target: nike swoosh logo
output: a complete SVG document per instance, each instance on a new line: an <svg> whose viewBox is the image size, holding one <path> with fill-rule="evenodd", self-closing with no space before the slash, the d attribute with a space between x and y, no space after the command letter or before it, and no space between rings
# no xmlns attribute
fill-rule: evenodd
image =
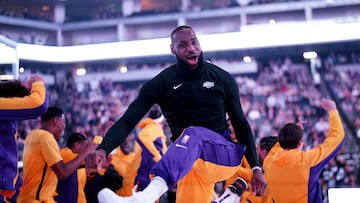
<svg viewBox="0 0 360 203"><path fill-rule="evenodd" d="M173 87L174 90L177 89L182 86L182 83L179 84L174 86Z"/></svg>
<svg viewBox="0 0 360 203"><path fill-rule="evenodd" d="M184 149L189 149L187 147L179 144L175 144L175 147L183 148Z"/></svg>

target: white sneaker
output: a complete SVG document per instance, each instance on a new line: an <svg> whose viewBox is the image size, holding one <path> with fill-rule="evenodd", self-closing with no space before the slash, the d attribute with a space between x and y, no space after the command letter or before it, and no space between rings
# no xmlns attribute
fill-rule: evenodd
<svg viewBox="0 0 360 203"><path fill-rule="evenodd" d="M134 195L127 197L123 197L118 195L111 190L107 188L103 188L97 195L99 203L150 203L152 202L148 202L145 198L142 197L141 192L135 193Z"/></svg>

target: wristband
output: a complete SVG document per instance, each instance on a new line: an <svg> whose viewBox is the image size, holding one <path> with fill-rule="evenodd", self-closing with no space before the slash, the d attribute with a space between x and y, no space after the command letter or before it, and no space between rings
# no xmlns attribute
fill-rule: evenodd
<svg viewBox="0 0 360 203"><path fill-rule="evenodd" d="M263 172L263 169L259 166L256 166L252 167L252 169L253 173L255 170L261 170L259 171Z"/></svg>

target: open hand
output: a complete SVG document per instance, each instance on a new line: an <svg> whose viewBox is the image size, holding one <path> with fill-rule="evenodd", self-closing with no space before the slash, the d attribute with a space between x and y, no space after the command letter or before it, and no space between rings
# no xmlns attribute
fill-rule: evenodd
<svg viewBox="0 0 360 203"><path fill-rule="evenodd" d="M253 175L251 184L252 190L252 192L258 196L261 196L265 191L266 186L266 182L263 174L261 170L260 170L257 169L253 171Z"/></svg>

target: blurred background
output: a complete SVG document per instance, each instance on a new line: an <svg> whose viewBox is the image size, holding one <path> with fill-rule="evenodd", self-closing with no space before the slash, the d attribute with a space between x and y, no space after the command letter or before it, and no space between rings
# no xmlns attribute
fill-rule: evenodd
<svg viewBox="0 0 360 203"><path fill-rule="evenodd" d="M360 0L147 0L0 0L0 79L18 78L24 81L31 75L40 75L44 77L49 91L51 104L60 106L66 111L67 129L64 138L71 131L83 132L89 135L98 135L101 124L109 120L115 120L122 115L131 101L137 96L137 92L142 83L175 61L169 50L170 41L166 41L164 49L168 49L168 53L142 55L145 50L155 50L159 47L139 44L130 44L124 48L120 45L116 48L110 47L114 43L130 42L168 38L171 32L176 26L185 24L194 27L199 35L216 37L202 38L201 44L204 49L206 59L226 69L236 77L241 97L241 103L253 130L257 141L264 136L276 135L279 128L287 122L305 120L305 148L308 149L322 142L327 132L328 126L326 114L319 107L320 98L325 97L334 99L339 107L347 138L345 146L323 171L321 177L325 202L327 202L327 188L359 187L360 182L359 163L360 113ZM23 121L19 126L19 150L21 158L23 140L29 131L39 126L39 120ZM69 59L62 48L80 47L106 44L105 51L80 49ZM225 43L226 33L240 33L244 38L231 38L230 42ZM51 60L45 53L54 49L61 50L56 52L56 60ZM125 56L121 53L131 49L140 55ZM92 51L105 56L96 58L89 57ZM131 136L136 137L137 128ZM167 136L171 136L167 129Z"/></svg>

